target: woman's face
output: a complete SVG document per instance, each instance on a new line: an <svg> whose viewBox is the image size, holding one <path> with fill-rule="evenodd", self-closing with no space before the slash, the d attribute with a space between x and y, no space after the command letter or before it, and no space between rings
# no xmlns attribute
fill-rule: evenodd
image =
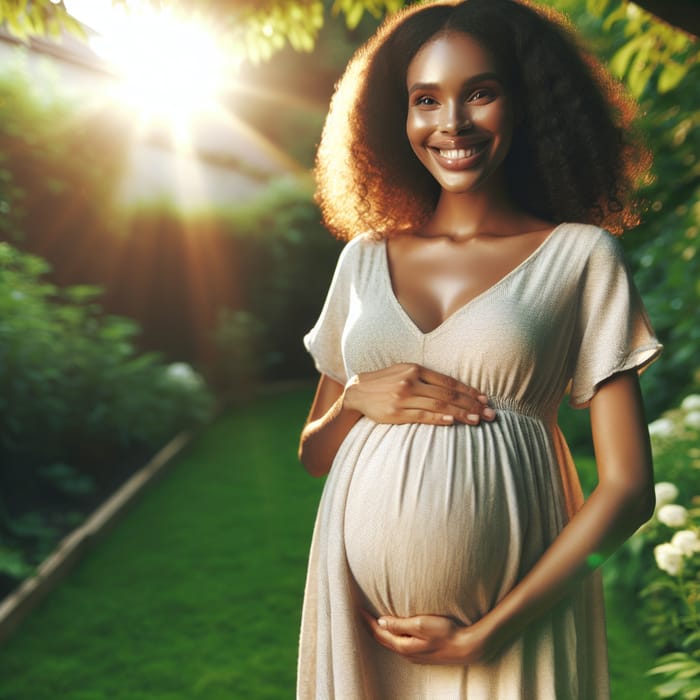
<svg viewBox="0 0 700 700"><path fill-rule="evenodd" d="M483 186L501 166L509 150L513 131L512 105L493 59L477 40L464 33L451 33L438 36L424 45L410 63L407 71L408 109L406 129L409 142L417 157L445 191L455 193L475 191Z"/></svg>

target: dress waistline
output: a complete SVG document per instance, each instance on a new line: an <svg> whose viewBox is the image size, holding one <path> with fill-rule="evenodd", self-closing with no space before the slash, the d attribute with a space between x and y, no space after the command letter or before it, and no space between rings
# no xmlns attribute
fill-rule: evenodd
<svg viewBox="0 0 700 700"><path fill-rule="evenodd" d="M507 397L489 396L488 404L497 411L503 410L539 420L546 423L556 422L557 411L547 407L537 406Z"/></svg>

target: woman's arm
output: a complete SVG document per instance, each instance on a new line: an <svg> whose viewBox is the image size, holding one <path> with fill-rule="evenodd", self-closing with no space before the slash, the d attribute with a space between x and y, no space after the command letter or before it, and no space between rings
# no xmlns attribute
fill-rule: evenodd
<svg viewBox="0 0 700 700"><path fill-rule="evenodd" d="M475 425L481 420L492 421L495 417L495 411L487 405L487 397L456 379L413 363L401 363L379 370L356 375L345 387L325 375L321 376L307 421L302 431L299 448L299 458L309 473L315 476L324 476L329 470L338 448L352 427L363 415L379 423L401 424L406 423L420 423L448 425L458 421Z"/></svg>
<svg viewBox="0 0 700 700"><path fill-rule="evenodd" d="M338 448L349 431L362 414L344 407L344 386L325 375L321 375L307 420L302 430L298 453L299 459L310 474L319 477L325 475L329 470Z"/></svg>
<svg viewBox="0 0 700 700"><path fill-rule="evenodd" d="M382 618L378 621L368 616L367 621L380 643L418 663L465 664L490 658L570 592L605 557L611 553L651 516L654 506L653 472L648 434L636 371L617 374L600 386L591 403L591 424L599 478L597 487L528 574L494 609L470 627L460 627L447 618L430 615L407 618Z"/></svg>

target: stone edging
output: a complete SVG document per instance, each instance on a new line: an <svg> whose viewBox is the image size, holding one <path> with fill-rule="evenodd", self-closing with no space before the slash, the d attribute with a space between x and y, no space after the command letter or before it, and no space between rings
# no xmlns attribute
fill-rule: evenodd
<svg viewBox="0 0 700 700"><path fill-rule="evenodd" d="M174 459L190 442L195 432L188 431L180 434L167 443L147 464L135 473L109 498L93 512L83 524L66 536L38 568L36 574L22 582L19 587L0 602L0 646L15 632L23 620L43 599L47 594L61 582L89 548L93 546L116 522L145 486L163 474Z"/></svg>

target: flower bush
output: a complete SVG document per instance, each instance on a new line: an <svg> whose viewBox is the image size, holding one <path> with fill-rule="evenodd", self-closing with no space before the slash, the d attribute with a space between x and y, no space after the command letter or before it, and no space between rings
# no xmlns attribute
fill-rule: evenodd
<svg viewBox="0 0 700 700"><path fill-rule="evenodd" d="M680 700L700 700L700 447L700 395L692 394L684 399L679 408L668 412L649 426L656 470L660 480L655 484L656 506L654 515L631 539L613 560L609 576L613 583L624 586L639 595L639 610L651 641L659 655L658 662L649 672L660 679L655 689L658 697Z"/></svg>
<svg viewBox="0 0 700 700"><path fill-rule="evenodd" d="M684 526L686 524L688 517L688 511L682 506L674 504L668 504L661 507L656 514L658 521L671 528L676 528Z"/></svg>
<svg viewBox="0 0 700 700"><path fill-rule="evenodd" d="M663 540L652 548L657 568L648 570L646 585L641 592L642 613L648 624L647 628L654 644L662 655L650 673L664 679L655 689L659 697L695 700L700 697L700 497L694 496L690 509L675 503L667 503L658 508L653 519L635 536L651 543Z"/></svg>

